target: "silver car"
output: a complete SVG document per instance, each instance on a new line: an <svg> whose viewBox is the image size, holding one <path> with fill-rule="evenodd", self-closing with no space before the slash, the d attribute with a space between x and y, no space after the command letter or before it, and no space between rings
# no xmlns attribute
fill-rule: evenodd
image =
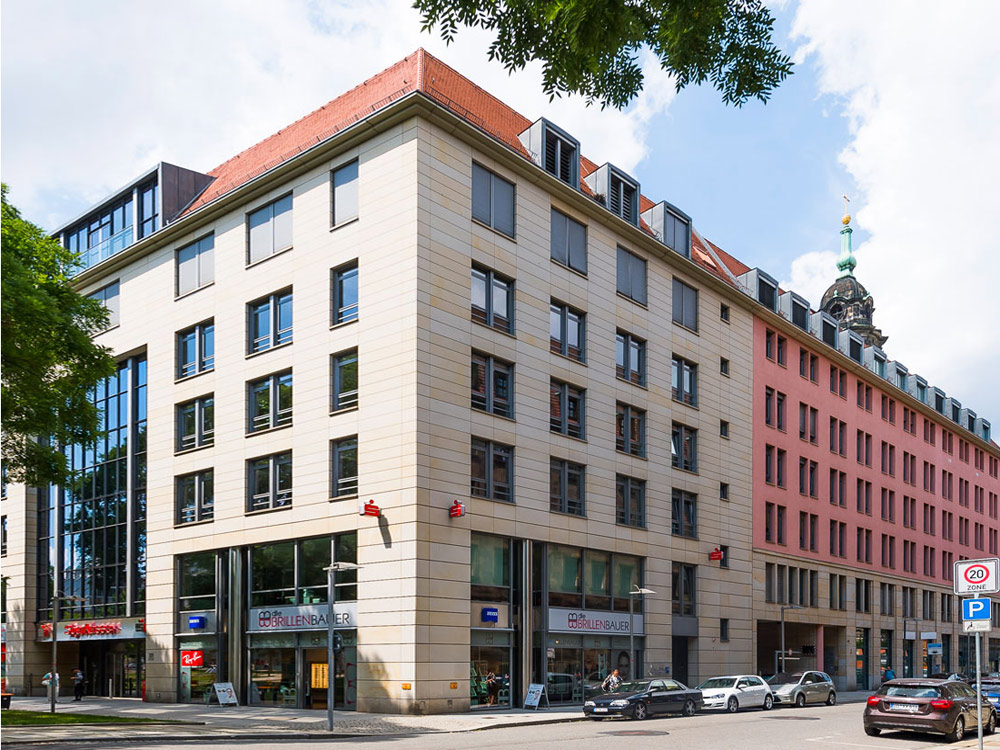
<svg viewBox="0 0 1000 750"><path fill-rule="evenodd" d="M710 678L697 687L702 691L705 709L723 709L733 714L742 708L759 707L766 711L773 707L773 696L770 686L756 675L733 675Z"/></svg>
<svg viewBox="0 0 1000 750"><path fill-rule="evenodd" d="M835 687L830 676L824 672L814 671L806 671L793 673L780 672L767 680L773 692L773 699L776 704L790 704L800 707L804 706L808 703L825 703L829 705L835 705L837 699Z"/></svg>

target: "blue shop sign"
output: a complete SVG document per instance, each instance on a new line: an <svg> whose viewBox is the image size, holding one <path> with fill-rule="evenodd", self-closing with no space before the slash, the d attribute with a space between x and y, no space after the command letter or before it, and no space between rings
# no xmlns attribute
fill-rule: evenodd
<svg viewBox="0 0 1000 750"><path fill-rule="evenodd" d="M490 622L499 623L499 612L498 608L492 607L484 607L481 611L481 618L482 622Z"/></svg>
<svg viewBox="0 0 1000 750"><path fill-rule="evenodd" d="M188 621L188 625L189 629L195 630L200 629L204 629L207 624L207 618L203 616L189 616Z"/></svg>

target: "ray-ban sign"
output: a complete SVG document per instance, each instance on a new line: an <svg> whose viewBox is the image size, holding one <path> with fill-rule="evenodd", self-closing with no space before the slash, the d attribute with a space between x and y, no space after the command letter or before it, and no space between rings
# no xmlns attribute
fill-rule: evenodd
<svg viewBox="0 0 1000 750"><path fill-rule="evenodd" d="M990 594L1000 592L1000 557L975 560L962 560L954 562L954 590L956 594Z"/></svg>

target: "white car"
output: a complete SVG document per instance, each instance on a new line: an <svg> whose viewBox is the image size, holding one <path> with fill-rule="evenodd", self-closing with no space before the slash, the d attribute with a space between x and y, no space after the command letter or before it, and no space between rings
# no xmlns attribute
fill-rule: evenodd
<svg viewBox="0 0 1000 750"><path fill-rule="evenodd" d="M723 709L731 713L735 713L742 708L759 707L765 710L771 710L774 700L771 688L763 679L755 675L734 675L710 678L697 687L702 691L704 702L704 709Z"/></svg>

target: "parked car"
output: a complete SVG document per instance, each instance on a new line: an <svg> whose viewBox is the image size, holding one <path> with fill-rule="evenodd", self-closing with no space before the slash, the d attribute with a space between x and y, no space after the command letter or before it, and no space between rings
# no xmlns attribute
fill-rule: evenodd
<svg viewBox="0 0 1000 750"><path fill-rule="evenodd" d="M741 708L758 707L768 711L772 708L774 701L771 687L760 677L755 675L737 675L710 678L698 686L703 696L705 709L724 709L732 714Z"/></svg>
<svg viewBox="0 0 1000 750"><path fill-rule="evenodd" d="M1000 710L1000 676L983 676L981 680L982 693L984 701L988 701L993 705L995 709Z"/></svg>
<svg viewBox="0 0 1000 750"><path fill-rule="evenodd" d="M685 716L692 716L704 706L701 690L691 689L679 682L669 679L647 679L623 683L614 691L585 701L583 710L586 717L598 720L612 716L624 716L639 720L668 713L679 713Z"/></svg>
<svg viewBox="0 0 1000 750"><path fill-rule="evenodd" d="M963 682L949 679L908 678L892 680L882 684L876 693L868 698L863 718L865 733L876 737L884 730L903 730L942 734L951 742L959 741L968 729L977 727L977 700L975 690ZM993 734L996 728L997 712L995 707L984 702L982 720L984 735Z"/></svg>
<svg viewBox="0 0 1000 750"><path fill-rule="evenodd" d="M828 705L835 705L837 698L836 691L831 677L826 672L812 671L805 671L792 673L780 672L767 679L773 694L774 703L783 704L792 704L800 708L808 703L817 703L824 702Z"/></svg>

